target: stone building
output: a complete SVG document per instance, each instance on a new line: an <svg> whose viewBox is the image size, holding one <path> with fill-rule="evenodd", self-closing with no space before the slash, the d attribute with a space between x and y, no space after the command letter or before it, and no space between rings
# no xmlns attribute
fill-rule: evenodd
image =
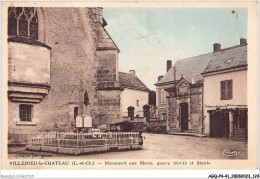
<svg viewBox="0 0 260 179"><path fill-rule="evenodd" d="M247 137L247 93L246 89L247 85L247 44L246 39L240 39L240 45L233 47L221 49L221 45L217 43L213 44L213 52L195 57L179 60L171 68L171 61L167 60L167 74L159 77L156 85L157 101L157 116L166 121L166 128L167 132L189 132L206 134L215 137Z"/></svg>
<svg viewBox="0 0 260 179"><path fill-rule="evenodd" d="M202 133L202 119L203 113L202 104L203 82L203 78L201 74L206 67L212 56L212 53L202 55L185 59L179 60L171 67L171 61L167 60L167 74L160 78L156 84L157 106L157 111L158 115L162 120L166 120L166 128L167 132L187 132Z"/></svg>
<svg viewBox="0 0 260 179"><path fill-rule="evenodd" d="M149 103L149 94L150 90L147 87L137 76L135 72L136 71L131 69L129 73L119 72L119 81L121 85L124 90L121 94L121 98L122 112L123 117L129 117L133 120L135 119L133 118L138 118L143 119L145 115L145 107L150 104Z"/></svg>
<svg viewBox="0 0 260 179"><path fill-rule="evenodd" d="M248 120L247 93L247 41L243 37L240 41L240 45L224 49L220 49L220 44L216 44L216 51L204 72L202 74L204 78L204 114L205 118L204 122L205 130L205 134L214 137L230 137L247 138Z"/></svg>
<svg viewBox="0 0 260 179"><path fill-rule="evenodd" d="M46 131L55 130L62 131L75 129L75 119L77 115L91 115L93 122L93 127L101 127L113 122L119 121L121 117L120 97L123 89L119 86L118 63L118 56L119 50L105 29L107 24L102 15L102 8L59 8L39 7L35 8L31 7L9 7L8 10L8 117L9 133L22 132L28 132L34 130L41 130Z"/></svg>

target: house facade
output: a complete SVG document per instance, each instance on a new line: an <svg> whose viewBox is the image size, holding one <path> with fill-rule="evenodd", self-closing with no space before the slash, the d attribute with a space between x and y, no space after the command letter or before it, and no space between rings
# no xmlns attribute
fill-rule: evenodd
<svg viewBox="0 0 260 179"><path fill-rule="evenodd" d="M247 92L247 43L246 39L241 38L240 41L240 45L236 46L226 49L221 50L219 47L217 55L212 58L204 72L202 74L204 78L204 110L205 120L204 118L205 134L214 137L230 137L247 138L248 121Z"/></svg>
<svg viewBox="0 0 260 179"><path fill-rule="evenodd" d="M247 43L245 38L240 39L240 45L228 48L221 49L221 45L217 43L213 44L213 51L214 52L185 59L179 60L172 66L170 61L167 61L167 74L159 77L156 84L157 102L157 113L159 118L166 121L166 128L167 132L189 132L206 134L213 137L247 137L247 77Z"/></svg>
<svg viewBox="0 0 260 179"><path fill-rule="evenodd" d="M129 118L133 120L138 118L141 120L146 116L145 112L146 108L146 106L149 106L149 94L150 90L147 87L137 76L134 70L130 70L130 72L129 73L119 72L119 81L124 91L122 91L121 96L122 117L126 118L130 117ZM149 114L150 112L150 106L149 108Z"/></svg>
<svg viewBox="0 0 260 179"><path fill-rule="evenodd" d="M202 106L203 100L203 78L200 73L202 73L210 60L212 53L202 55L185 59L179 60L172 66L170 61L167 61L167 68L168 72L163 77L159 78L159 81L155 84L156 86L157 97L158 101L157 106L157 111L158 117L162 120L166 120L166 132L187 132L202 133L202 124L203 110Z"/></svg>
<svg viewBox="0 0 260 179"><path fill-rule="evenodd" d="M102 8L73 8L9 7L8 12L8 117L9 132L12 133L19 131L18 133L36 130L48 131L53 130L66 131L75 129L75 120L78 115L84 115L91 116L93 127L101 128L112 122L120 121L121 115L121 93L123 89L119 84L118 63L118 56L119 50L105 29L106 22L102 16Z"/></svg>

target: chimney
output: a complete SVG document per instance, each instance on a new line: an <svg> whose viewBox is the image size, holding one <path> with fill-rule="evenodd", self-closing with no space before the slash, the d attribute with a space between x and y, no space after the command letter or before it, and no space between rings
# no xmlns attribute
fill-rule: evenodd
<svg viewBox="0 0 260 179"><path fill-rule="evenodd" d="M135 70L130 70L129 73L135 75Z"/></svg>
<svg viewBox="0 0 260 179"><path fill-rule="evenodd" d="M217 43L215 43L213 44L214 50L213 48L214 52L220 51L218 50L221 50L221 44Z"/></svg>
<svg viewBox="0 0 260 179"><path fill-rule="evenodd" d="M172 61L171 60L167 60L167 73L172 66Z"/></svg>
<svg viewBox="0 0 260 179"><path fill-rule="evenodd" d="M247 45L247 39L243 38L241 38L240 41L240 45L243 46Z"/></svg>
<svg viewBox="0 0 260 179"><path fill-rule="evenodd" d="M164 76L159 76L158 79L159 82L163 77Z"/></svg>

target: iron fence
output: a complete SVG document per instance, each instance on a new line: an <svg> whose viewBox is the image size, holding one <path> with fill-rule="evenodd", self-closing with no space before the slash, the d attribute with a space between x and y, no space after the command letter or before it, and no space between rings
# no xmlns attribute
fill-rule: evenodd
<svg viewBox="0 0 260 179"><path fill-rule="evenodd" d="M78 149L85 148L93 148L104 147L108 150L111 148L116 148L122 146L138 146L139 144L140 135L139 132L119 132L97 133L80 133L58 132L32 132L29 137L28 144L30 146L43 146L47 147L66 148L74 148Z"/></svg>

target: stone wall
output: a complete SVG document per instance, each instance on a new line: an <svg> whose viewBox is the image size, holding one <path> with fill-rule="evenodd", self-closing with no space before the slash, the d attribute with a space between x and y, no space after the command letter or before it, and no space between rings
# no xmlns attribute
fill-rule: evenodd
<svg viewBox="0 0 260 179"><path fill-rule="evenodd" d="M121 91L119 90L108 90L110 91L105 90L101 90L99 91L98 92L98 101L97 105L98 107L97 120L94 121L93 124L94 127L105 128L106 124L114 123L116 122L120 122L121 116L120 99Z"/></svg>
<svg viewBox="0 0 260 179"><path fill-rule="evenodd" d="M177 106L177 98L169 98L168 103L168 124L170 128L177 128L178 122L177 124L178 119Z"/></svg>
<svg viewBox="0 0 260 179"><path fill-rule="evenodd" d="M79 107L79 115L91 115L94 127L114 121L118 121L121 115L120 104L120 96L121 90L116 81L118 73L117 59L118 49L106 49L105 43L111 46L111 39L101 37L106 32L100 23L102 15L102 9L98 8L43 8L39 11L39 40L52 48L51 52L50 69L50 87L49 94L39 103L34 105L33 112L36 120L36 125L32 126L17 126L14 121L19 119L19 104L9 102L9 107L11 111L15 110L15 112L9 112L9 118L16 119L9 122L10 128L25 129L39 129L45 131L53 130L66 131L76 129L73 125L74 119L74 108ZM89 101L87 108L84 102L84 95L87 90ZM39 50L30 50L35 56L39 55ZM101 50L97 50L101 42L103 45ZM44 78L39 79L44 82ZM97 89L102 86L102 89Z"/></svg>
<svg viewBox="0 0 260 179"><path fill-rule="evenodd" d="M32 83L41 84L45 84L49 85L50 83L50 50L45 47L33 45L22 43L9 42L8 45L8 81L15 82Z"/></svg>
<svg viewBox="0 0 260 179"><path fill-rule="evenodd" d="M168 127L169 127L168 131L171 131L176 132L181 131L180 126L179 126L181 121L180 116L180 109L179 107L180 103L184 102L188 104L188 114L189 118L188 125L188 130L189 132L200 133L202 128L201 124L202 118L202 85L193 85L189 86L190 90L187 94L180 96L176 95L171 91L169 92L170 98L168 98L168 105L167 109L168 119Z"/></svg>
<svg viewBox="0 0 260 179"><path fill-rule="evenodd" d="M49 94L43 102L39 104L42 115L39 126L44 127L44 129L46 124L50 130L56 124L60 130L67 130L72 128L71 123L75 120L70 114L73 110L71 106L74 105L79 107L79 114L91 115L89 111L92 111L94 101L96 101L95 96L95 86L92 86L92 82L95 81L94 76L96 72L98 64L96 61L95 50L96 46L94 29L97 27L91 23L91 22L89 9L85 8L44 8L43 10L45 17L45 43L52 47L51 56L51 88ZM84 95L85 91L88 91L89 99L89 105L87 109L83 103L84 101Z"/></svg>
<svg viewBox="0 0 260 179"><path fill-rule="evenodd" d="M100 51L97 51L97 59L99 64L98 67L97 71L95 75L95 78L97 82L96 87L100 89L114 88L118 84L114 84L116 83L116 78L118 74L117 72L117 68L116 64L118 59L116 50L104 50Z"/></svg>
<svg viewBox="0 0 260 179"><path fill-rule="evenodd" d="M192 87L191 90L190 108L190 121L191 131L194 132L198 133L201 132L202 113L202 86L198 86L196 87Z"/></svg>

